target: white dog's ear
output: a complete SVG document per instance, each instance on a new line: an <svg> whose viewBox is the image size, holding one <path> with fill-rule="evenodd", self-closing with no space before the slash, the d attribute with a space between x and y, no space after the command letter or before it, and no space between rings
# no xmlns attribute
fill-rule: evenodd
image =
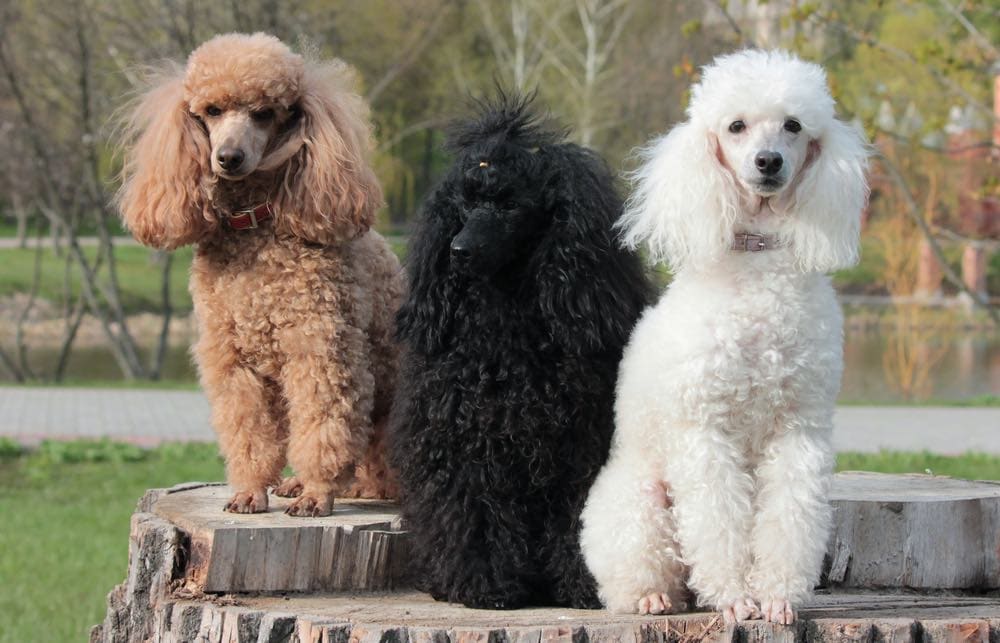
<svg viewBox="0 0 1000 643"><path fill-rule="evenodd" d="M870 149L862 132L855 127L834 119L823 135L812 144L811 154L815 155L809 163L795 189L792 210L794 214L788 240L802 270L825 272L855 265L859 258L859 240L861 216L868 194L866 174Z"/></svg>
<svg viewBox="0 0 1000 643"><path fill-rule="evenodd" d="M623 244L633 250L645 241L648 245L650 262L667 262L674 271L685 265L718 258L730 245L738 204L738 195L733 176L721 165L717 138L704 127L694 122L686 122L675 127L666 135L654 141L638 152L644 163L630 175L634 190L616 227L620 230Z"/></svg>

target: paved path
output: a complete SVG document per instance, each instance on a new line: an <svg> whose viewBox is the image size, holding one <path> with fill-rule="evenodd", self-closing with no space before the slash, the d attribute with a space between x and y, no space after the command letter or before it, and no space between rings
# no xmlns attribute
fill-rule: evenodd
<svg viewBox="0 0 1000 643"><path fill-rule="evenodd" d="M45 388L0 386L0 435L10 437L27 444L33 444L45 438L70 439L105 437L142 444L154 444L164 441L211 441L215 439L209 423L209 405L201 392L134 389Z"/></svg>
<svg viewBox="0 0 1000 643"><path fill-rule="evenodd" d="M25 247L33 249L39 245L50 248L52 245L51 237L46 235L40 239L36 236L32 235L25 239ZM10 237L0 237L0 249L15 249L21 247L20 243L16 238ZM114 236L112 237L114 246L119 246L126 245L133 246L139 244L130 236ZM99 245L100 239L95 236L77 237L78 244L84 247ZM66 240L62 239L60 243L63 248L66 244Z"/></svg>
<svg viewBox="0 0 1000 643"><path fill-rule="evenodd" d="M31 445L45 438L66 439L103 437L143 444L154 444L164 441L214 441L214 435L209 424L209 406L202 393L188 391L64 388L25 388L0 386L0 434ZM837 451L877 451L881 448L954 454L972 450L1000 454L1000 408L902 407L851 407L838 407L834 440Z"/></svg>

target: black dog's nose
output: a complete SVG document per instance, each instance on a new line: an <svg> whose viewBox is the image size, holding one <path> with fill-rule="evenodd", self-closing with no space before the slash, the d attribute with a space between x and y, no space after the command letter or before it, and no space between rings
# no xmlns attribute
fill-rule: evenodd
<svg viewBox="0 0 1000 643"><path fill-rule="evenodd" d="M245 157L244 152L238 148L227 147L219 150L217 157L219 163L222 168L228 171L233 171L239 168Z"/></svg>
<svg viewBox="0 0 1000 643"><path fill-rule="evenodd" d="M472 255L472 248L458 239L452 241L450 248L450 253L452 258L461 261L468 261Z"/></svg>
<svg viewBox="0 0 1000 643"><path fill-rule="evenodd" d="M755 158L755 166L761 173L767 176L772 176L778 173L782 167L783 161L782 157L779 153L771 151L760 151Z"/></svg>

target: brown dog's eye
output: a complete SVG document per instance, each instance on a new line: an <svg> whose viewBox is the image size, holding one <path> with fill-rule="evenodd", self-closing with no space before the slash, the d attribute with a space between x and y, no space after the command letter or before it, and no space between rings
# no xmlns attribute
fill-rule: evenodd
<svg viewBox="0 0 1000 643"><path fill-rule="evenodd" d="M728 130L732 133L737 134L745 130L746 128L744 121L740 120L736 120L729 125Z"/></svg>
<svg viewBox="0 0 1000 643"><path fill-rule="evenodd" d="M784 129L791 133L797 133L801 131L802 127L799 121L795 119L787 119L784 124Z"/></svg>
<svg viewBox="0 0 1000 643"><path fill-rule="evenodd" d="M267 109L263 109L251 112L251 118L256 122L261 123L265 123L270 121L274 116L274 110L270 108L265 108Z"/></svg>
<svg viewBox="0 0 1000 643"><path fill-rule="evenodd" d="M214 105L209 105L205 111L207 115L212 116L217 116L221 115L223 110L218 107Z"/></svg>

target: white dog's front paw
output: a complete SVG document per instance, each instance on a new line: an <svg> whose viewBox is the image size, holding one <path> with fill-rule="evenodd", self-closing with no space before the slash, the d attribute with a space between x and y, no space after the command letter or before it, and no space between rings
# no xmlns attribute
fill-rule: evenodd
<svg viewBox="0 0 1000 643"><path fill-rule="evenodd" d="M730 603L719 606L725 623L734 623L761 618L761 613L755 601L749 598L742 598Z"/></svg>
<svg viewBox="0 0 1000 643"><path fill-rule="evenodd" d="M783 599L761 600L761 610L763 614L763 619L776 624L790 625L794 623L796 619L796 613L789 601Z"/></svg>
<svg viewBox="0 0 1000 643"><path fill-rule="evenodd" d="M672 603L669 597L666 593L652 593L640 598L637 603L637 610L639 614L668 614L674 611Z"/></svg>

